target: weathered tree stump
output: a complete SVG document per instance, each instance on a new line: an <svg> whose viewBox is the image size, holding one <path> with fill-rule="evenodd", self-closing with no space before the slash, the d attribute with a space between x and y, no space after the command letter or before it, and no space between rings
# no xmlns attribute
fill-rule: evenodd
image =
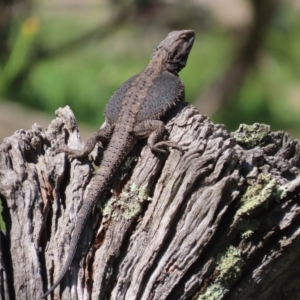
<svg viewBox="0 0 300 300"><path fill-rule="evenodd" d="M169 139L183 146L185 151L171 150L168 156L154 155L141 140L120 168L106 194L100 199L86 227L71 270L54 293L54 299L160 299L300 299L300 194L300 143L283 132L271 132L269 126L260 124L250 126L242 125L236 133L228 134L222 125L215 125L192 106L185 105L171 115L167 127L170 133ZM57 116L44 133L36 123L30 131L20 130L3 142L0 147L0 190L6 229L1 232L0 255L0 299L38 299L53 282L64 263L77 214L84 200L84 193L101 154L101 148L94 150L90 158L69 161L65 153L55 154L56 145L66 141L69 147L78 148L82 147L75 118L71 110L67 107L56 111Z"/></svg>

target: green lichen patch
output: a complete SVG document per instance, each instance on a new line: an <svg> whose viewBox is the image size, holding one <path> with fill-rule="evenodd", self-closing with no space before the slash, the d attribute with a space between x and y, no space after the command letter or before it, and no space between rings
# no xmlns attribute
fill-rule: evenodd
<svg viewBox="0 0 300 300"><path fill-rule="evenodd" d="M102 213L104 216L109 215L111 215L113 209L111 203L112 205L111 201L109 201L103 206L102 207Z"/></svg>
<svg viewBox="0 0 300 300"><path fill-rule="evenodd" d="M284 190L277 185L276 180L272 178L270 174L263 174L263 173L258 176L258 182L252 186L249 186L246 192L243 196L240 202L240 207L236 213L236 217L240 217L245 215L250 216L254 215L257 212L267 208L271 200L281 200L284 194Z"/></svg>
<svg viewBox="0 0 300 300"><path fill-rule="evenodd" d="M241 237L244 239L246 239L250 238L259 227L260 223L258 220L254 219L244 219L246 220L241 220L238 225L238 228L241 232Z"/></svg>
<svg viewBox="0 0 300 300"><path fill-rule="evenodd" d="M146 186L143 186L139 187L134 183L133 183L130 188L131 192L137 194L139 198L149 201L151 201L151 197L148 196L148 190Z"/></svg>
<svg viewBox="0 0 300 300"><path fill-rule="evenodd" d="M103 216L110 216L115 219L122 215L126 219L130 219L135 217L139 215L142 209L142 205L144 201L151 201L151 197L148 197L148 192L146 186L139 187L133 183L127 192L124 192L121 197L115 198L114 197L105 202L105 204L101 206Z"/></svg>
<svg viewBox="0 0 300 300"><path fill-rule="evenodd" d="M123 217L126 219L130 219L136 217L141 211L141 203L135 199L131 199L131 201L126 201L122 203L123 205Z"/></svg>
<svg viewBox="0 0 300 300"><path fill-rule="evenodd" d="M141 211L142 207L142 203L145 201L150 201L151 199L148 195L147 187L144 186L140 187L133 183L130 188L129 193L125 193L123 197L120 199L120 203L122 207L123 211L123 214L122 214L125 219L130 219L137 216Z"/></svg>
<svg viewBox="0 0 300 300"><path fill-rule="evenodd" d="M276 193L276 200L278 201L284 199L287 195L287 187L285 186L278 186Z"/></svg>
<svg viewBox="0 0 300 300"><path fill-rule="evenodd" d="M240 250L232 246L230 246L226 251L218 256L216 264L216 268L218 272L218 274L214 281L214 283L209 286L205 291L205 292L198 297L198 300L219 300L223 298L229 289L232 284L238 279L242 272L242 269L245 264L245 262L243 258Z"/></svg>
<svg viewBox="0 0 300 300"><path fill-rule="evenodd" d="M270 127L271 126L263 124L255 123L253 125L249 125L243 124L240 125L238 130L234 133L234 137L237 143L247 148L252 148L263 143L268 135L270 131Z"/></svg>
<svg viewBox="0 0 300 300"><path fill-rule="evenodd" d="M241 199L239 204L240 206L236 213L235 218L235 224L237 224L237 228L241 231L241 238L246 239L250 238L259 227L261 223L253 217L255 216L263 210L268 208L269 204L273 201L279 201L286 196L286 188L278 185L275 179L269 174L262 173L258 177L257 183L253 185L248 187L247 190Z"/></svg>
<svg viewBox="0 0 300 300"><path fill-rule="evenodd" d="M211 285L205 290L205 293L200 295L197 300L219 300L223 298L228 290L229 289L224 288L221 284L217 283L215 283Z"/></svg>
<svg viewBox="0 0 300 300"><path fill-rule="evenodd" d="M240 250L232 246L230 246L225 253L222 254L218 257L217 262L217 269L219 272L215 282L220 283L224 286L227 287L234 283L235 281L240 275L242 271L242 267L246 264L245 263Z"/></svg>
<svg viewBox="0 0 300 300"><path fill-rule="evenodd" d="M104 203L101 208L102 211L102 215L106 217L109 217L116 220L120 220L120 216L119 209L120 203L119 205L120 200L119 197L117 197L113 196L105 202Z"/></svg>

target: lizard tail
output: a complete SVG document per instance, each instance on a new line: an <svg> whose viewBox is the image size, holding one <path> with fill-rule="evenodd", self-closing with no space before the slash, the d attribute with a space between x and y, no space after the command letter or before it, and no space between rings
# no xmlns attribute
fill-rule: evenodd
<svg viewBox="0 0 300 300"><path fill-rule="evenodd" d="M41 299L45 298L54 291L54 290L60 283L69 269L71 265L76 252L81 235L85 226L86 221L91 213L94 206L99 198L103 193L108 184L121 163L127 155L131 149L128 148L126 152L120 144L124 143L120 137L115 135L115 138L110 141L112 145L108 147L104 153L101 165L96 174L92 178L90 182L87 190L85 194L87 198L83 203L83 204L79 211L77 221L74 228L74 232L72 236L66 261L55 282L47 292L43 295L42 295ZM124 135L121 137L124 138ZM129 144L131 143L127 141Z"/></svg>
<svg viewBox="0 0 300 300"><path fill-rule="evenodd" d="M45 298L54 291L54 290L59 284L69 269L71 265L76 252L79 240L87 219L90 214L93 207L93 204L92 204L88 202L84 202L79 212L78 218L76 224L74 232L72 236L71 242L69 248L70 249L65 263L63 268L60 272L56 281L55 282L47 292L43 295L42 295L41 299Z"/></svg>

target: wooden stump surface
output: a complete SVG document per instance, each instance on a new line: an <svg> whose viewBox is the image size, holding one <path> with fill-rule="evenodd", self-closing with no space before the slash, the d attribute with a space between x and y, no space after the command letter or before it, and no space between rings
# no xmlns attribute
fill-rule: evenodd
<svg viewBox="0 0 300 300"><path fill-rule="evenodd" d="M171 148L169 155L154 155L143 141L139 142L119 169L107 191L99 200L87 224L71 269L54 293L54 299L112 299L116 300L211 299L300 299L300 212L299 193L300 143L283 132L272 132L269 126L261 124L243 125L234 133L228 133L222 125L216 125L190 105L184 105L169 117L167 125L170 140L184 147L183 152ZM56 154L55 150L60 143L66 142L69 147L79 149L83 147L74 115L68 106L57 110L56 117L44 132L37 123L28 131L20 130L4 140L0 147L0 193L3 209L2 215L6 225L0 235L0 299L38 299L54 281L63 265L66 257L77 214L84 200L85 190L101 158L102 149L97 147L89 158L69 160L64 153Z"/></svg>

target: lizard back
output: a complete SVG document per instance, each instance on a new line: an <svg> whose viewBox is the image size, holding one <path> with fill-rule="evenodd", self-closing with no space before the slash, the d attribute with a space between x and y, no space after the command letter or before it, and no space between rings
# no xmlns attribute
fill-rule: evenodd
<svg viewBox="0 0 300 300"><path fill-rule="evenodd" d="M179 77L167 71L162 71L150 76L152 82L144 92L145 96L139 101L140 107L135 121L140 122L145 120L158 119L162 116L173 106L184 99L184 86ZM133 96L132 94L128 95L128 91L132 86L138 76L137 74L127 81L115 92L106 106L105 115L109 122L113 124L117 122L123 105L127 102L127 98L124 102L124 95ZM145 87L143 82L137 82L136 87L137 87L136 92L141 92Z"/></svg>

